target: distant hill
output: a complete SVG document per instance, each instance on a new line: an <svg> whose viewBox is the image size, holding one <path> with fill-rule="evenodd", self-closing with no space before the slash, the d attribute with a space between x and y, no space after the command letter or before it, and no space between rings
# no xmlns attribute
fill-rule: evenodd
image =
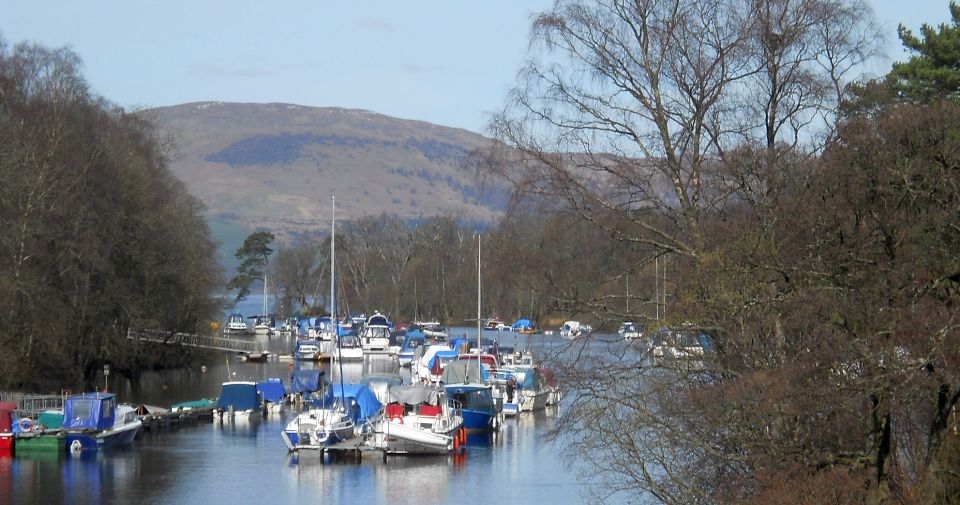
<svg viewBox="0 0 960 505"><path fill-rule="evenodd" d="M473 171L464 164L471 151L489 146L490 139L465 130L439 126L420 121L404 120L360 110L309 107L287 104L254 104L203 102L151 109L143 113L154 115L164 132L176 142L171 168L192 193L205 203L215 236L229 245L236 240L237 230L267 228L282 238L319 231L325 232L329 226L330 195L336 193L338 218L347 220L384 212L412 219L447 212L461 212L466 219L487 222L495 220L504 208L506 197L504 190L479 190Z"/></svg>

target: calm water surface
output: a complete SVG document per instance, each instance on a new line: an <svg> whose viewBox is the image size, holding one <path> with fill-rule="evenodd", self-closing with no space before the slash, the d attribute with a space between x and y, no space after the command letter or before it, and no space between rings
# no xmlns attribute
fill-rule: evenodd
<svg viewBox="0 0 960 505"><path fill-rule="evenodd" d="M262 504L324 501L333 504L545 503L552 504L583 503L586 499L573 467L566 465L561 451L564 441L549 442L543 436L560 415L556 408L509 419L501 431L492 435L469 435L465 457L390 457L385 463L379 453L367 452L362 460L289 456L279 434L292 412L288 410L246 426L203 422L183 427L142 433L130 448L83 455L34 459L28 458L0 459L0 503L27 504L133 504L251 503ZM174 402L216 396L226 378L258 380L269 377L289 378L289 363L248 363L213 353L205 373L197 369L145 374L137 393L126 384L112 385L122 401L167 406ZM396 362L383 357L343 366L346 381L356 381L366 372L396 370ZM521 336L506 333L494 335L507 345L536 350L560 344L559 337ZM260 337L271 349L289 351L289 339ZM475 329L457 328L450 336L476 335ZM331 379L329 365L323 365L327 379Z"/></svg>

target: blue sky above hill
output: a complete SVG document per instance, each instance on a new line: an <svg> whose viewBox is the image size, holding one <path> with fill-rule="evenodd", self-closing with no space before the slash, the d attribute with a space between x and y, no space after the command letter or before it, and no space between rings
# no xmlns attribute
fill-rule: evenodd
<svg viewBox="0 0 960 505"><path fill-rule="evenodd" d="M84 59L86 76L96 92L125 107L142 108L209 100L245 102L278 102L366 109L402 118L423 120L482 133L489 114L501 108L514 77L526 57L531 15L552 5L552 0L494 0L474 3L443 0L348 2L291 1L279 2L235 1L150 1L108 0L93 2L37 0L7 4L0 20L0 33L8 44L25 40L53 47L70 46ZM905 58L895 34L898 22L916 31L922 23L938 24L949 20L947 0L869 0L887 36L888 57L865 70L876 75L886 73L892 60Z"/></svg>

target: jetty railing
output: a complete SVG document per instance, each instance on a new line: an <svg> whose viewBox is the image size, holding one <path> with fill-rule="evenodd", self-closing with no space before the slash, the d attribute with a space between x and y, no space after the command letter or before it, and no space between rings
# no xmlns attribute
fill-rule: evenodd
<svg viewBox="0 0 960 505"><path fill-rule="evenodd" d="M17 411L20 416L27 417L36 417L40 414L48 410L62 410L64 399L69 393L68 391L61 395L50 395L16 392L0 392L0 401L16 403L17 407Z"/></svg>
<svg viewBox="0 0 960 505"><path fill-rule="evenodd" d="M171 345L175 345L231 352L251 353L264 352L263 348L255 341L232 339L213 336L207 336L189 333L177 333L158 330L143 329L137 330L129 329L127 335L127 339Z"/></svg>

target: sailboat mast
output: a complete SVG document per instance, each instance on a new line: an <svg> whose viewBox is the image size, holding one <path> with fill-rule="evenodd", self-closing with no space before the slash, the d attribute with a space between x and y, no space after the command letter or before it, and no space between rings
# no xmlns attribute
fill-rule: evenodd
<svg viewBox="0 0 960 505"><path fill-rule="evenodd" d="M337 313L335 285L335 196L331 196L331 251L330 255L331 259L331 321L336 336L337 342L339 376L341 388L341 396L344 396L343 382L342 359L342 346Z"/></svg>
<svg viewBox="0 0 960 505"><path fill-rule="evenodd" d="M330 297L331 308L330 317L335 326L334 327L338 330L338 327L335 291L335 220L334 216L335 210L335 196L332 196L331 241L330 263L331 275ZM339 331L335 332L339 336Z"/></svg>
<svg viewBox="0 0 960 505"><path fill-rule="evenodd" d="M482 380L482 370L481 359L482 349L481 344L482 324L481 315L482 311L481 292L481 263L482 235L478 233L477 274L477 329L477 356L478 370L479 374L478 378Z"/></svg>

